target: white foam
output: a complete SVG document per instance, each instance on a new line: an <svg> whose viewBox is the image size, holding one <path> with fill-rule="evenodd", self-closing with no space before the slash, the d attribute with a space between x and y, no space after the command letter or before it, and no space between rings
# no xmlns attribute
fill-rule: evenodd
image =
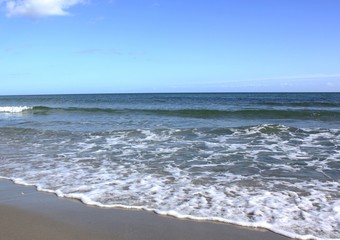
<svg viewBox="0 0 340 240"><path fill-rule="evenodd" d="M3 106L5 107L0 107L0 114L1 112L4 113L20 113L26 110L32 109L32 107L24 106Z"/></svg>
<svg viewBox="0 0 340 240"><path fill-rule="evenodd" d="M307 197L302 197L293 193L274 193L266 191L262 191L255 194L250 192L246 189L234 186L229 189L237 197L234 199L228 199L221 189L215 188L211 188L196 190L193 185L179 184L176 192L171 190L168 192L168 196L164 198L164 186L155 186L151 183L156 180L149 176L147 180L136 183L136 180L129 180L130 184L135 182L136 186L130 186L132 191L139 191L135 194L142 198L146 196L150 190L160 193L156 202L163 204L165 206L149 206L144 203L140 205L129 205L122 203L103 202L99 196L103 196L103 189L97 188L93 188L93 192L88 193L65 193L60 190L53 191L38 187L38 190L43 191L54 192L60 197L65 197L79 199L85 204L108 208L116 207L134 209L141 209L155 212L159 214L173 216L179 218L199 220L209 220L230 223L244 226L265 228L292 238L307 239L337 239L333 236L325 237L317 237L315 234L319 231L334 231L334 227L340 220L340 202L336 201L329 204L328 212L324 212L312 214L309 210L313 208L311 201L315 201L315 199L322 199L323 204L327 204L327 200L323 195L318 192ZM311 221L315 221L313 234L302 234L307 224L311 224ZM290 230L292 225L301 230L301 233L295 233ZM29 185L21 179L15 179L15 183ZM112 189L112 195L118 194L123 190L119 189ZM302 214L305 219L300 221L296 217L291 218ZM296 206L293 204L286 204L290 202L298 202ZM251 216L253 220L250 222L247 216ZM225 216L221 215L221 211L227 214ZM163 201L170 198L173 201ZM194 189L185 194L190 188ZM188 199L182 203L181 199ZM63 191L67 191L66 187ZM124 194L124 190L120 195ZM147 190L147 194L143 193Z"/></svg>
<svg viewBox="0 0 340 240"><path fill-rule="evenodd" d="M273 231L293 238L308 239L335 239L340 237L340 203L338 190L340 183L334 179L320 180L306 180L294 178L294 174L308 168L326 169L327 165L338 152L321 160L311 153L327 156L327 146L320 145L317 152L293 143L288 138L284 141L276 134L264 134L255 127L251 130L235 129L233 134L221 136L202 131L191 138L183 135L178 131L162 130L141 130L121 131L106 133L99 136L83 136L64 143L56 138L54 146L47 146L42 135L34 144L19 141L18 153L7 153L8 158L2 158L0 172L2 176L13 179L17 182L37 186L38 190L53 192L62 197L76 198L87 204L102 207L116 207L142 209L176 217L225 222L246 226L267 228ZM259 170L265 173L279 168L281 176L243 172L249 168ZM320 139L306 135L306 144L312 145ZM274 161L266 164L260 154L270 154ZM323 140L331 141L337 133L323 134ZM303 141L304 136L292 134L292 138L299 138ZM306 161L308 164L294 164ZM257 138L254 142L253 133ZM314 158L309 162L308 157ZM25 152L25 146L29 153Z"/></svg>

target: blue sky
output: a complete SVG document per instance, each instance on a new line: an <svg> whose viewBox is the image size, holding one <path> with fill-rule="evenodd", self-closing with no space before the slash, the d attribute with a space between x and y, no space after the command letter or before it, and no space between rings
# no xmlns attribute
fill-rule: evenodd
<svg viewBox="0 0 340 240"><path fill-rule="evenodd" d="M259 92L278 91L340 91L340 0L334 0L203 0L52 0L0 0L0 94L108 93L137 92Z"/></svg>

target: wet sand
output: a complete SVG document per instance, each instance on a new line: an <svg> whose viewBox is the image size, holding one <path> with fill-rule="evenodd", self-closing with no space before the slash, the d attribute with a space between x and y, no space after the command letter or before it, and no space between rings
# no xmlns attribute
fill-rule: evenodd
<svg viewBox="0 0 340 240"><path fill-rule="evenodd" d="M60 198L53 194L39 192L33 187L17 185L10 181L6 180L0 180L0 239L9 240L43 240L47 239L52 240L94 240L168 240L249 240L285 240L290 239L263 229L257 229L245 228L227 224L177 219L172 217L161 216L151 212L143 211L120 209L110 209L88 206L76 200Z"/></svg>

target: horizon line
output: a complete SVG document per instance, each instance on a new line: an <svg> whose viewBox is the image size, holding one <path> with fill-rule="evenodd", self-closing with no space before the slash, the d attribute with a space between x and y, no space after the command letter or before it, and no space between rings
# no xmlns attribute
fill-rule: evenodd
<svg viewBox="0 0 340 240"><path fill-rule="evenodd" d="M333 91L335 92L329 91L253 91L255 92L247 91L232 91L228 92L210 91L204 92L206 91L196 91L198 92L192 91L187 91L183 92L116 92L106 93L102 92L94 93L44 93L22 94L0 94L0 97L21 96L46 96L67 95L127 95L132 94L130 95L147 94L328 94L333 94L340 93L339 91Z"/></svg>

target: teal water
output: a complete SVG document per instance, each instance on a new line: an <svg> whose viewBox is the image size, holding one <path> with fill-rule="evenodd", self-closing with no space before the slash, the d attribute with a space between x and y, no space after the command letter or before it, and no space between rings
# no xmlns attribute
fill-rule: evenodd
<svg viewBox="0 0 340 240"><path fill-rule="evenodd" d="M290 237L320 239L340 239L340 93L217 93L213 94L120 94L74 95L18 96L0 96L0 176L21 183L35 185L40 190L54 192L60 196L81 199L84 203L105 207L123 207L149 210L173 216L227 222L248 226L263 227Z"/></svg>

